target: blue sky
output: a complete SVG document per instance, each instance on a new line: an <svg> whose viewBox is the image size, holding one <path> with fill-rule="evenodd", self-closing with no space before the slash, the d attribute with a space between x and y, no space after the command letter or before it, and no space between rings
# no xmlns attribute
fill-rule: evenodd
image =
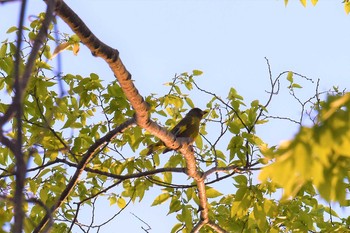
<svg viewBox="0 0 350 233"><path fill-rule="evenodd" d="M291 1L286 8L283 0L248 0L216 1L178 0L174 1L108 0L65 1L85 22L95 34L105 43L119 50L123 61L133 78L142 95L153 93L163 94L168 91L163 84L170 81L174 74L199 69L205 73L196 80L202 87L218 94L225 98L230 87L235 87L248 103L256 98L264 102L268 96L265 92L269 87L268 71L264 56L269 59L274 76L286 70L293 70L315 80L321 78L320 89L325 91L334 85L349 89L350 50L348 45L350 36L349 24L350 18L345 14L341 0L335 1L320 0L316 7L312 7L310 1L306 9L297 0ZM110 232L114 230L133 232L142 232L142 223L129 213L132 212L152 226L152 232L169 232L174 222L174 215L166 216L168 205L153 208L149 207L153 200L160 192L155 192L145 196L145 202L138 204L127 210L101 231ZM93 72L99 74L101 78L107 81L115 79L107 66L101 59L93 57L83 45L77 57L67 51L63 53L63 72L68 73L87 75ZM278 121L274 121L265 128L260 128L260 136L270 144L276 144L283 140L291 138L298 128L294 125ZM2 42L7 37L5 33L8 27L18 24L19 3L0 4L0 38ZM299 107L288 99L287 90L283 92L272 104L271 114L295 117L299 114ZM43 2L30 0L27 16L45 10ZM107 203L101 203L100 207L110 216L119 210L116 206L109 207ZM313 94L314 88L306 84L302 95L306 98ZM203 96L191 96L197 106L204 108ZM60 21L59 31L70 33L69 29ZM280 87L284 88L289 84L285 81Z"/></svg>

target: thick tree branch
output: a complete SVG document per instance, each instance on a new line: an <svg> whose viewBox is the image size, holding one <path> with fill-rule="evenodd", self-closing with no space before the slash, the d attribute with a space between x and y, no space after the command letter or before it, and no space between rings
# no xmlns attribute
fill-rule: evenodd
<svg viewBox="0 0 350 233"><path fill-rule="evenodd" d="M113 72L131 105L135 111L136 124L143 128L162 140L167 147L174 149L180 148L182 145L180 141L166 129L149 119L148 112L149 107L134 85L130 74L122 62L119 56L119 51L105 44L96 37L74 11L61 0L57 0L55 11L65 22L79 37L84 44L91 50L92 54L105 60Z"/></svg>
<svg viewBox="0 0 350 233"><path fill-rule="evenodd" d="M177 138L173 135L170 132L153 121L149 119L148 112L148 105L135 87L131 79L131 75L125 67L119 56L119 51L110 47L99 40L90 30L74 11L69 8L62 0L58 0L56 6L55 11L78 36L81 40L91 51L93 55L103 58L107 62L118 81L126 97L129 101L135 111L136 124L143 128L162 140L166 146L172 149L178 149L182 153L186 160L187 174L195 180L197 184L198 191L200 202L201 218L205 223L209 222L207 200L204 180L201 173L197 167L192 146L188 144L187 140Z"/></svg>

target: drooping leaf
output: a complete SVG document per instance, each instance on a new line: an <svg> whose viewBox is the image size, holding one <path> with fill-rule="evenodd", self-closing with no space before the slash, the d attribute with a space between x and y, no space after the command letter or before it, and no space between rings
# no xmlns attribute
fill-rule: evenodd
<svg viewBox="0 0 350 233"><path fill-rule="evenodd" d="M169 199L171 197L169 193L163 193L161 194L155 198L155 199L151 205L152 206L159 205L163 203Z"/></svg>
<svg viewBox="0 0 350 233"><path fill-rule="evenodd" d="M350 2L344 2L344 9L347 15L348 13L349 15L350 9Z"/></svg>
<svg viewBox="0 0 350 233"><path fill-rule="evenodd" d="M51 59L54 59L58 54L67 49L68 49L68 48L70 45L70 43L66 42L59 44L55 49L51 57Z"/></svg>
<svg viewBox="0 0 350 233"><path fill-rule="evenodd" d="M316 7L316 5L318 2L318 0L311 0L311 1L314 7L315 5Z"/></svg>
<svg viewBox="0 0 350 233"><path fill-rule="evenodd" d="M293 72L289 71L287 75L287 80L291 83L293 83Z"/></svg>

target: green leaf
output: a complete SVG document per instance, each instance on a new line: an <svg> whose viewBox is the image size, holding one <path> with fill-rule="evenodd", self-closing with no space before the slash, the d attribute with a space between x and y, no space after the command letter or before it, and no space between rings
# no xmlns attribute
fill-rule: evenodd
<svg viewBox="0 0 350 233"><path fill-rule="evenodd" d="M217 150L215 150L217 158L221 159L222 161L226 161L226 155L220 150L215 149Z"/></svg>
<svg viewBox="0 0 350 233"><path fill-rule="evenodd" d="M110 206L111 206L117 202L117 200L116 196L112 195L114 196L109 197Z"/></svg>
<svg viewBox="0 0 350 233"><path fill-rule="evenodd" d="M175 85L173 86L176 92L181 95L182 93L180 88L178 87L180 86Z"/></svg>
<svg viewBox="0 0 350 233"><path fill-rule="evenodd" d="M302 86L296 83L293 83L292 86L292 88L302 88Z"/></svg>
<svg viewBox="0 0 350 233"><path fill-rule="evenodd" d="M168 193L164 193L162 194L161 194L157 197L156 197L154 201L151 205L152 206L158 205L163 203L169 199L170 198L170 194Z"/></svg>
<svg viewBox="0 0 350 233"><path fill-rule="evenodd" d="M15 26L13 26L9 28L6 33L8 34L18 30L19 29Z"/></svg>
<svg viewBox="0 0 350 233"><path fill-rule="evenodd" d="M181 211L182 206L180 201L179 201L177 197L174 196L171 201L169 208L169 210L168 214L179 211L180 209Z"/></svg>
<svg viewBox="0 0 350 233"><path fill-rule="evenodd" d="M4 58L6 55L6 53L8 45L9 44L5 43L1 46L0 51L0 59Z"/></svg>
<svg viewBox="0 0 350 233"><path fill-rule="evenodd" d="M90 76L91 79L94 80L99 80L100 78L97 74L93 73L91 73Z"/></svg>
<svg viewBox="0 0 350 233"><path fill-rule="evenodd" d="M291 83L293 83L293 72L289 71L287 76L287 80Z"/></svg>
<svg viewBox="0 0 350 233"><path fill-rule="evenodd" d="M261 232L267 232L268 226L268 224L266 220L266 214L264 210L263 206L257 203L255 203L254 206L254 211L253 209L254 217L255 221L259 228Z"/></svg>
<svg viewBox="0 0 350 233"><path fill-rule="evenodd" d="M211 187L208 187L207 185L206 190L206 194L208 198L213 198L223 195L223 194Z"/></svg>
<svg viewBox="0 0 350 233"><path fill-rule="evenodd" d="M164 178L164 182L171 184L172 180L172 173L170 172L165 172L164 174L163 172Z"/></svg>
<svg viewBox="0 0 350 233"><path fill-rule="evenodd" d="M190 98L186 97L185 96L185 100L188 105L192 108L196 107L194 105L194 104Z"/></svg>
<svg viewBox="0 0 350 233"><path fill-rule="evenodd" d="M199 76L203 74L204 73L200 70L193 70L192 72L193 76Z"/></svg>
<svg viewBox="0 0 350 233"><path fill-rule="evenodd" d="M151 158L153 158L154 166L159 166L160 162L160 158L159 154L156 153L152 155L154 156ZM148 148L146 148L146 152L148 152Z"/></svg>
<svg viewBox="0 0 350 233"><path fill-rule="evenodd" d="M196 146L201 150L203 147L203 141L201 136L199 134L195 139Z"/></svg>
<svg viewBox="0 0 350 233"><path fill-rule="evenodd" d="M251 102L251 107L258 107L259 105L259 100L255 100Z"/></svg>
<svg viewBox="0 0 350 233"><path fill-rule="evenodd" d="M179 232L179 231L183 226L183 224L182 223L179 223L175 224L171 231L171 233L175 233Z"/></svg>
<svg viewBox="0 0 350 233"><path fill-rule="evenodd" d="M247 186L248 180L246 176L244 175L238 175L233 178L238 184L243 186Z"/></svg>
<svg viewBox="0 0 350 233"><path fill-rule="evenodd" d="M189 90L192 90L193 88L192 82L187 81L187 82L184 83L186 88Z"/></svg>
<svg viewBox="0 0 350 233"><path fill-rule="evenodd" d="M182 212L182 218L185 223L187 229L191 229L193 228L193 224L192 215L190 208L192 208L191 206L187 205L183 207Z"/></svg>
<svg viewBox="0 0 350 233"><path fill-rule="evenodd" d="M186 191L186 193L187 201L191 200L193 195L194 189L192 188L188 188Z"/></svg>
<svg viewBox="0 0 350 233"><path fill-rule="evenodd" d="M44 202L45 204L48 198L48 194L49 190L48 188L43 188L40 190L40 194L39 197L40 195L40 200Z"/></svg>

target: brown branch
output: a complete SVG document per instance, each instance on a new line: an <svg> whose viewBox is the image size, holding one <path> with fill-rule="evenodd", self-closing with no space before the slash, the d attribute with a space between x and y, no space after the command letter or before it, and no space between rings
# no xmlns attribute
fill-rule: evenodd
<svg viewBox="0 0 350 233"><path fill-rule="evenodd" d="M220 227L220 226L215 223L211 221L210 221L206 224L209 226L218 233L225 233L228 231L226 231Z"/></svg>
<svg viewBox="0 0 350 233"><path fill-rule="evenodd" d="M122 133L126 129L135 123L135 119L131 118L107 134L103 137L97 140L87 151L83 156L77 167L76 171L65 188L56 202L50 209L50 213L45 215L41 222L39 224L34 230L33 232L40 232L44 228L47 223L49 219L49 214L53 214L57 210L72 191L78 181L79 178L82 173L90 160L101 147L105 146L107 142L111 141L118 133Z"/></svg>
<svg viewBox="0 0 350 233"><path fill-rule="evenodd" d="M83 169L88 172L101 175L112 178L123 180L135 178L138 178L153 175L159 173L167 172L186 173L186 169L184 168L170 167L160 168L143 172L139 172L134 174L126 175L118 175L113 173L105 172L100 170L87 167ZM35 167L33 168L27 169L27 173L42 169L57 163L63 163L71 167L75 167L75 168L79 167L79 164L73 163L61 158L56 158L55 160L51 161L48 162L40 166ZM1 169L8 173L9 174L1 175L0 178L2 178L15 175L13 174L15 173L10 173L4 169Z"/></svg>
<svg viewBox="0 0 350 233"><path fill-rule="evenodd" d="M201 228L205 225L208 225L209 226L218 233L226 233L228 232L223 229L218 225L212 221L207 222L201 221L199 221L195 226L192 231L194 233L198 233Z"/></svg>
<svg viewBox="0 0 350 233"><path fill-rule="evenodd" d="M217 172L226 172L234 170L233 171L235 172L243 170L238 167L240 166L234 165L230 165L232 166L222 167L214 167L210 169L205 172L204 171L203 178L207 178L210 174Z"/></svg>
<svg viewBox="0 0 350 233"><path fill-rule="evenodd" d="M183 146L179 140L166 129L160 126L155 122L149 119L148 112L149 107L134 85L130 74L122 62L119 56L119 51L105 44L96 37L74 11L61 0L57 0L55 11L63 20L76 34L87 47L91 50L92 54L105 60L113 72L131 105L135 111L135 118L138 125L162 140L166 146L172 149L176 149Z"/></svg>
<svg viewBox="0 0 350 233"><path fill-rule="evenodd" d="M143 172L139 172L134 174L126 175L119 175L91 168L87 167L85 167L85 171L97 174L106 176L108 177L117 179L122 180L130 179L134 178L138 178L155 174L165 172L172 172L185 173L185 169L183 168L174 168L170 167L160 168ZM78 167L78 164L72 163L63 159L56 159L56 161L62 162L72 167Z"/></svg>
<svg viewBox="0 0 350 233"><path fill-rule="evenodd" d="M2 131L0 129L0 143L4 145L12 151L15 151L15 142L7 137L3 135Z"/></svg>
<svg viewBox="0 0 350 233"><path fill-rule="evenodd" d="M200 202L201 218L205 223L209 222L207 200L204 180L201 173L197 167L192 146L185 139L177 138L164 128L159 126L156 122L150 120L148 113L148 105L135 87L131 79L131 75L126 69L119 56L119 51L110 47L99 40L90 30L74 11L67 6L62 0L58 0L55 9L56 12L91 51L93 55L100 57L107 62L123 90L126 97L135 111L135 118L137 125L148 131L155 136L159 138L164 142L166 146L172 149L179 149L185 158L186 162L187 174L195 180L197 184L198 191ZM73 178L77 179L85 165L78 169ZM41 229L41 224L47 221L44 219L37 229ZM55 205L52 210L54 211L60 205ZM68 194L62 193L63 196ZM92 155L95 151L91 151Z"/></svg>

